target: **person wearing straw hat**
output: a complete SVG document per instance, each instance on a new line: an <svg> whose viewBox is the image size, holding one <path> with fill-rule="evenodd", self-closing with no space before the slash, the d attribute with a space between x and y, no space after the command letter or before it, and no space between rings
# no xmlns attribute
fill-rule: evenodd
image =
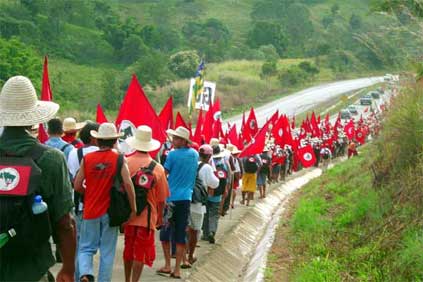
<svg viewBox="0 0 423 282"><path fill-rule="evenodd" d="M62 137L63 140L68 143L72 145L76 148L79 148L84 146L84 144L81 140L76 137L78 132L84 127L86 123L85 122L81 122L77 123L75 119L71 117L68 117L63 120L63 130L64 134Z"/></svg>
<svg viewBox="0 0 423 282"><path fill-rule="evenodd" d="M99 126L98 131L94 130L90 131L91 136L97 139L99 150L85 155L83 159L79 170L74 181L74 189L78 192L84 195L84 201L83 218L80 231L78 245L78 265L80 274L79 278L81 282L85 282L94 281L93 258L98 249L100 249L100 263L97 281L111 281L115 253L119 227L110 227L109 220L108 209L110 205L110 190L114 182L115 175L120 173L122 183L128 197L131 210L130 219L136 216L136 209L134 189L130 176L128 168L127 162L124 158L122 168L118 172L118 161L120 154L112 148L116 145L117 139L123 135L117 132L115 125L111 123L104 123ZM85 189L82 183L85 182Z"/></svg>
<svg viewBox="0 0 423 282"><path fill-rule="evenodd" d="M191 144L189 130L182 126L180 126L174 130L169 129L165 132L171 137L174 149L170 151L163 166L168 174L168 180L170 191L170 196L167 200L166 215L172 214L171 220L173 224L165 224L160 231L160 238L165 258L165 265L161 268L157 270L158 274L169 274L175 278L181 278L180 267L185 252L186 236L186 229L188 225L188 220L193 189L197 173L198 161L199 154L193 149L188 146ZM171 234L176 243L176 259L175 266L172 273L170 261L170 250Z"/></svg>
<svg viewBox="0 0 423 282"><path fill-rule="evenodd" d="M56 281L73 281L75 253L75 224L71 213L73 206L71 188L67 166L63 154L52 148L39 144L38 140L31 136L29 132L31 126L48 121L58 112L59 105L53 102L39 101L32 83L28 78L21 76L16 76L7 80L0 93L0 126L4 126L4 131L0 139L0 151L16 156L26 156L29 152L40 154L34 161L41 170L41 177L37 192L47 204L49 216L54 237L61 254L63 262L62 266L56 277ZM0 281L47 281L49 275L48 270L55 263L48 238L45 242L31 248L25 248L25 253L21 255L11 252L5 253L0 251L1 260L0 275ZM1 228L4 228L5 217L10 218L12 214L3 214L2 210L6 206L2 204L0 208L0 216ZM8 200L0 196L1 200ZM34 235L38 232L34 230ZM29 241L33 238L27 238Z"/></svg>
<svg viewBox="0 0 423 282"><path fill-rule="evenodd" d="M233 210L236 197L237 191L240 185L240 180L242 177L242 163L238 157L241 152L236 146L232 144L228 144L227 147L228 151L231 153L232 157L234 170L233 171L233 178L232 189L233 189L231 197L231 207Z"/></svg>
<svg viewBox="0 0 423 282"><path fill-rule="evenodd" d="M160 149L160 142L152 138L152 131L150 127L145 125L140 125L135 131L135 135L126 139L126 141L130 148L136 151L127 158L128 164L130 174L133 180L136 174L143 168L153 167L151 173L153 178L151 187L148 189L147 198L148 207L144 208L142 211L138 210L139 215L128 221L124 228L124 232L125 242L123 255L125 271L125 281L139 281L144 265L152 267L154 261L156 256L155 245L155 230L162 225L163 211L166 199L170 194L167 180L163 166L153 160L148 153ZM137 187L135 184L135 189L144 189L141 187Z"/></svg>

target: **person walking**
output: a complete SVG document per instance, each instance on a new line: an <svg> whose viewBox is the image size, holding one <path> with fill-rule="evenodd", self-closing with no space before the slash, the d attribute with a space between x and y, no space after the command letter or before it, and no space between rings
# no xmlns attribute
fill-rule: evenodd
<svg viewBox="0 0 423 282"><path fill-rule="evenodd" d="M128 197L131 210L130 218L136 217L136 209L134 189L130 176L126 160L124 158L122 168L118 172L118 158L121 156L113 148L116 144L117 139L122 136L117 131L115 125L111 123L102 123L97 131L93 130L89 133L97 139L99 150L88 154L82 160L80 169L74 181L74 189L78 192L84 195L84 206L78 248L78 263L81 282L87 282L94 281L93 257L99 248L100 250L100 262L98 276L98 281L104 282L111 281L116 246L118 233L118 227L109 227L109 216L107 212L110 205L110 191L116 174L120 174L122 179L123 185ZM83 185L84 179L86 188Z"/></svg>
<svg viewBox="0 0 423 282"><path fill-rule="evenodd" d="M44 143L49 146L57 149L61 151L65 156L67 162L70 152L74 149L73 145L68 143L62 139L63 131L63 126L62 121L58 118L54 118L50 120L47 122L48 130L49 139Z"/></svg>
<svg viewBox="0 0 423 282"><path fill-rule="evenodd" d="M22 246L17 242L19 235L18 233L14 244L11 240L0 249L0 281L48 281L48 277L52 278L49 270L55 263L49 240L51 232L54 236L54 240L58 247L62 258L62 266L56 277L56 281L69 282L74 280L75 241L75 224L71 213L73 206L70 179L65 159L62 153L50 147L42 145L29 132L31 126L48 121L58 112L59 105L52 102L38 101L35 89L28 78L21 76L15 76L6 81L0 93L0 126L4 126L4 131L0 139L0 161L2 162L11 156L19 160L29 156L41 172L38 179L21 174L21 183L35 184L35 191L47 205L48 217L39 217L34 214L31 206L34 201L34 195L27 186L27 196L9 197L15 195L16 189L0 189L0 233L6 232L13 229L31 236L22 238ZM17 208L14 201L23 198L25 202L25 209ZM46 235L41 238L41 233ZM29 207L26 203L30 203Z"/></svg>
<svg viewBox="0 0 423 282"><path fill-rule="evenodd" d="M174 149L168 153L164 166L165 170L168 175L168 180L170 191L170 196L167 200L166 212L165 216L171 220L166 220L165 224L160 231L160 237L165 259L165 265L161 268L157 270L158 274L170 274L171 277L177 278L181 278L180 266L185 252L186 238L186 228L187 228L193 189L196 177L198 164L198 153L193 149L188 146L191 142L189 138L190 134L189 130L182 126L180 126L174 130L170 129L166 131L171 138ZM176 257L175 266L172 272L170 261L171 257L170 248L171 246L171 236L176 241Z"/></svg>
<svg viewBox="0 0 423 282"><path fill-rule="evenodd" d="M140 279L145 264L151 268L156 257L155 244L155 230L162 225L163 211L166 199L169 195L169 189L168 184L163 166L152 159L148 152L155 151L160 148L160 142L152 138L152 131L150 127L143 125L135 129L135 136L125 139L130 148L136 151L127 158L130 175L134 184L137 206L137 215L126 223L124 227L124 236L125 240L123 257L124 261L125 275L125 281L138 282ZM142 211L140 206L145 206Z"/></svg>

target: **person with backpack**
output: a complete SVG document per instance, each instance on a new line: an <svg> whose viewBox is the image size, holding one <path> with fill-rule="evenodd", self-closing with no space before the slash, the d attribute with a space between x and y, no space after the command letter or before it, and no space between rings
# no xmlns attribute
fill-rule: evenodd
<svg viewBox="0 0 423 282"><path fill-rule="evenodd" d="M261 199L266 197L266 185L267 181L270 177L271 165L271 158L269 155L269 149L266 145L260 157L262 164L259 168L257 174L257 186L260 194L259 198Z"/></svg>
<svg viewBox="0 0 423 282"><path fill-rule="evenodd" d="M197 175L197 178L201 181L202 187L197 187L197 182L193 192L193 197L190 208L190 212L188 228L188 242L187 246L188 250L188 257L185 256L184 262L182 266L189 268L197 259L194 256L195 249L197 244L197 239L202 228L208 197L207 191L210 189L216 189L219 185L219 178L214 173L213 167L209 164L213 151L212 147L206 143L199 147L199 158L200 158ZM198 190L205 190L203 191L195 191Z"/></svg>
<svg viewBox="0 0 423 282"><path fill-rule="evenodd" d="M189 130L182 126L180 126L174 130L168 129L166 132L172 139L174 150L170 151L166 159L164 166L165 170L168 175L168 180L170 191L170 195L167 200L167 204L165 214L167 224L164 224L160 230L160 237L165 259L165 265L157 270L157 274L169 274L174 278L181 278L180 267L185 253L186 237L186 231L190 210L190 205L192 198L193 189L197 173L198 161L198 153L193 149L189 147L191 143ZM176 245L176 255L175 266L172 272L171 268L171 238L174 238Z"/></svg>
<svg viewBox="0 0 423 282"><path fill-rule="evenodd" d="M81 122L77 123L75 119L71 117L70 117L63 119L63 129L64 135L63 133L62 139L66 142L72 145L76 148L80 148L84 146L84 142L77 138L77 136L78 132L84 127L85 123L86 122Z"/></svg>
<svg viewBox="0 0 423 282"><path fill-rule="evenodd" d="M261 162L258 155L252 155L244 158L243 163L244 173L242 177L242 199L241 204L249 206L249 202L253 199L256 189L257 177L257 172L260 166L261 166Z"/></svg>
<svg viewBox="0 0 423 282"><path fill-rule="evenodd" d="M163 166L151 158L149 152L155 151L160 148L160 142L152 138L152 132L151 128L145 125L141 125L135 131L134 136L126 139L127 144L135 151L127 157L129 170L135 190L137 209L137 216L127 222L124 227L124 235L125 241L123 257L125 272L125 282L135 282L140 280L144 265L152 267L154 261L156 256L155 245L155 230L162 225L163 211L165 202L170 193L167 180Z"/></svg>
<svg viewBox="0 0 423 282"><path fill-rule="evenodd" d="M100 263L97 281L111 281L115 253L119 227L117 226L111 226L111 216L108 212L112 202L111 195L111 190L114 184L115 176L121 179L125 192L129 201L130 209L130 219L136 216L136 207L134 189L130 176L127 163L123 156L113 149L116 144L117 140L122 134L118 133L114 124L110 123L104 123L99 126L98 131L91 130L90 135L97 139L99 150L85 155L81 163L80 169L77 174L74 181L74 189L78 192L84 195L84 202L83 217L78 245L78 263L80 275L79 280L82 282L87 282L94 281L93 258L99 248L100 250Z"/></svg>
<svg viewBox="0 0 423 282"><path fill-rule="evenodd" d="M218 226L219 214L220 205L222 200L223 195L226 194L227 184L229 172L228 164L225 160L225 153L221 150L219 145L215 145L212 147L213 153L211 162L215 170L215 174L219 181L218 186L214 189L209 189L209 194L206 207L206 213L203 224L202 228L203 232L203 239L208 240L210 244L215 244L215 235L217 231Z"/></svg>
<svg viewBox="0 0 423 282"><path fill-rule="evenodd" d="M76 175L80 168L80 164L84 156L89 153L93 152L98 151L97 140L90 135L91 130L98 130L99 124L91 121L87 121L80 131L79 135L84 145L83 147L73 149L70 153L68 159L68 166L71 177L73 180L76 176ZM83 211L83 195L75 191L74 192L74 198L76 226L77 244L78 244ZM75 274L75 281L79 281L78 257L78 253L76 253Z"/></svg>
<svg viewBox="0 0 423 282"><path fill-rule="evenodd" d="M325 172L327 169L329 165L330 161L332 157L332 155L331 151L328 147L324 146L323 146L320 152L320 154L322 161L322 172Z"/></svg>
<svg viewBox="0 0 423 282"><path fill-rule="evenodd" d="M49 138L45 143L46 145L57 149L61 151L65 156L66 161L67 161L70 153L74 148L74 146L68 143L62 139L63 131L63 126L62 121L58 118L54 118L50 120L49 120L47 124L48 128L48 132Z"/></svg>
<svg viewBox="0 0 423 282"><path fill-rule="evenodd" d="M75 224L71 213L73 206L70 180L65 158L62 153L50 147L42 145L29 132L32 125L46 122L52 118L59 109L59 105L53 102L39 101L32 83L28 78L21 76L16 76L11 78L4 84L0 94L0 126L4 126L4 131L0 139L0 169L10 171L8 177L10 181L7 187L0 185L0 234L6 233L13 236L0 250L0 281L45 281L52 276L49 272L49 268L53 266L55 262L49 240L51 235L59 248L63 263L55 281L69 282L74 280L75 241ZM33 208L36 196L41 196L44 211ZM20 188L16 189L16 176L20 176ZM32 175L24 174L23 169L32 171ZM12 164L15 169L8 169Z"/></svg>

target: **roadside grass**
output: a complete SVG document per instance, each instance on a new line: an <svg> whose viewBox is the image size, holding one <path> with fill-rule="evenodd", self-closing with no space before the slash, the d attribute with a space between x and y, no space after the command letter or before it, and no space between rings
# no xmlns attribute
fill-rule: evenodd
<svg viewBox="0 0 423 282"><path fill-rule="evenodd" d="M375 142L361 147L359 156L337 165L319 178L312 181L302 189L302 196L295 205L293 214L284 225L281 234L289 234L284 239L291 261L276 260L272 265L284 264L279 269L287 269L288 273L279 273L275 267L273 277L265 281L278 281L275 277L286 276L292 281L423 281L423 190L423 137L422 132L423 116L417 113L423 106L423 91L420 87L409 88L403 86L404 92L395 98L383 122L384 129ZM278 252L272 252L272 256L277 256Z"/></svg>

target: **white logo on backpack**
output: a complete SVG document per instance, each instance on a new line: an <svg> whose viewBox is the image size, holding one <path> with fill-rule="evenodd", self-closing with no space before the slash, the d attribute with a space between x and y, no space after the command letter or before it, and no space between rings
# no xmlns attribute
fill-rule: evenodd
<svg viewBox="0 0 423 282"><path fill-rule="evenodd" d="M0 191L10 191L14 189L19 184L20 178L19 172L15 169L11 167L8 167L0 169Z"/></svg>

